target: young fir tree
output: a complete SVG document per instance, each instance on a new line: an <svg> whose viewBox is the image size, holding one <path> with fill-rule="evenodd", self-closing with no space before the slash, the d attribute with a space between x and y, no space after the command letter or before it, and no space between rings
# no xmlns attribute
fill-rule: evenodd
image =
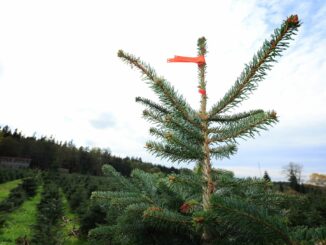
<svg viewBox="0 0 326 245"><path fill-rule="evenodd" d="M267 171L264 171L263 179L267 182L271 182L271 179Z"/></svg>
<svg viewBox="0 0 326 245"><path fill-rule="evenodd" d="M293 171L290 171L289 177L288 181L289 179L290 186L293 190L298 191L300 190L300 186L298 182L297 178Z"/></svg>
<svg viewBox="0 0 326 245"><path fill-rule="evenodd" d="M280 28L275 29L269 40L265 40L261 47L230 89L210 110L207 109L206 72L207 66L205 60L205 56L207 52L206 39L203 37L198 40L198 57L192 58L177 56L169 61L182 62L194 62L198 64L199 90L201 95L200 110L192 109L183 96L178 93L170 83L160 76L147 64L143 62L139 58L120 50L118 55L124 62L140 70L144 79L158 96L161 102L157 103L145 98L137 97L136 101L148 108L143 112L143 116L156 126L150 129L150 133L161 141L150 141L146 143L146 147L150 152L159 157L166 158L174 162L197 162L202 175L202 206L204 211L209 211L211 207L211 195L218 187L213 183L211 174L212 170L211 162L212 158L219 159L230 156L236 152L236 138L252 137L260 130L264 130L277 121L276 111L255 110L234 114L226 114L245 100L257 88L258 82L262 81L276 60L288 46L289 42L296 33L300 24L297 15L291 15L282 24ZM204 244L209 244L210 234L204 229L202 237Z"/></svg>

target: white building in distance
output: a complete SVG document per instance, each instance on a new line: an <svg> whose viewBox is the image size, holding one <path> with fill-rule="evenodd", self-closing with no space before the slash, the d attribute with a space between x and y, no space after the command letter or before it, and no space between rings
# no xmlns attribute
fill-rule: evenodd
<svg viewBox="0 0 326 245"><path fill-rule="evenodd" d="M10 157L0 157L0 167L4 167L21 168L28 168L30 166L31 160L30 158L11 157Z"/></svg>

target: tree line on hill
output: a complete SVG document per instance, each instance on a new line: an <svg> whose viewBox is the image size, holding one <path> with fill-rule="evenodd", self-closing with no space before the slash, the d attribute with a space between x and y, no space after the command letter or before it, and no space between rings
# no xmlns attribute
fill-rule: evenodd
<svg viewBox="0 0 326 245"><path fill-rule="evenodd" d="M38 138L35 135L31 136L25 136L17 129L11 130L9 126L0 127L0 156L31 158L31 167L43 170L62 168L68 169L70 173L76 173L96 175L101 175L101 169L103 164L110 164L119 172L125 176L129 176L132 170L137 168L147 172L162 172L169 173L173 172L178 173L177 169L149 163L143 162L141 158L129 157L123 158L112 155L108 149L82 147L76 147L72 141L68 142L57 142L52 136L50 137L43 136Z"/></svg>

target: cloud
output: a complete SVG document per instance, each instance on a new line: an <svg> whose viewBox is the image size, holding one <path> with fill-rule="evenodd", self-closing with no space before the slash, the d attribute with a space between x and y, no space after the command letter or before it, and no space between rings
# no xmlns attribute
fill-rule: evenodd
<svg viewBox="0 0 326 245"><path fill-rule="evenodd" d="M116 123L114 118L112 114L108 112L107 112L100 114L96 119L90 120L90 122L91 126L97 129L103 130L104 129L111 128L115 127Z"/></svg>

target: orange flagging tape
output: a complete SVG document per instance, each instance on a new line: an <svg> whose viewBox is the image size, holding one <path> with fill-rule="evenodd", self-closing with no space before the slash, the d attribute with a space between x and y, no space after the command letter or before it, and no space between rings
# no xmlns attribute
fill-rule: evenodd
<svg viewBox="0 0 326 245"><path fill-rule="evenodd" d="M205 64L205 58L204 56L192 57L178 56L174 56L174 58L170 58L166 60L169 62L188 62L197 63L199 65Z"/></svg>

